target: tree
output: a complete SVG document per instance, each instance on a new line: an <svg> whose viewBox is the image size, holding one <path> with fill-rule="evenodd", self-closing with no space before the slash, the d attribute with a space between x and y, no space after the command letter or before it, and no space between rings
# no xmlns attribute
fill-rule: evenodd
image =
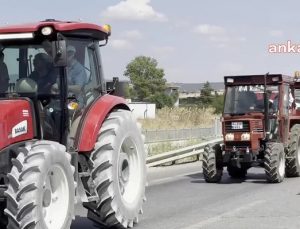
<svg viewBox="0 0 300 229"><path fill-rule="evenodd" d="M165 106L169 106L171 98L167 95L165 95L166 84L166 80L164 77L164 70L158 67L158 62L154 58L143 56L138 56L127 65L124 74L125 76L129 77L130 80L133 86L130 91L131 97L134 100L141 101L152 102L156 103L158 108Z"/></svg>
<svg viewBox="0 0 300 229"><path fill-rule="evenodd" d="M215 109L214 113L217 114L221 114L223 112L224 102L224 95L215 95L215 96L212 103L212 107L216 108Z"/></svg>
<svg viewBox="0 0 300 229"><path fill-rule="evenodd" d="M209 82L207 81L203 86L201 90L201 104L205 107L207 107L211 105L213 101L213 97L211 93L212 93L213 90Z"/></svg>
<svg viewBox="0 0 300 229"><path fill-rule="evenodd" d="M150 96L149 101L153 102L154 103L155 103L157 108L160 109L166 106L168 107L172 107L173 106L175 102L173 98L172 97L167 95L163 93L157 93L155 94Z"/></svg>

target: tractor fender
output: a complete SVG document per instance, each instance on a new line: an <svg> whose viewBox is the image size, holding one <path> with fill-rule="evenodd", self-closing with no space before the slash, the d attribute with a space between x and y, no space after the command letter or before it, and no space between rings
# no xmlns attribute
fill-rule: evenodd
<svg viewBox="0 0 300 229"><path fill-rule="evenodd" d="M36 136L35 123L35 116L33 108L33 104L27 99L8 99L6 100L0 100L0 150L15 143L32 139Z"/></svg>
<svg viewBox="0 0 300 229"><path fill-rule="evenodd" d="M98 136L99 131L105 119L110 112L115 109L121 109L130 110L125 99L123 98L107 94L106 94L93 103L93 104L89 109L83 120L81 127L81 131L79 131L78 143L77 148L79 152L89 152L93 150L96 141Z"/></svg>

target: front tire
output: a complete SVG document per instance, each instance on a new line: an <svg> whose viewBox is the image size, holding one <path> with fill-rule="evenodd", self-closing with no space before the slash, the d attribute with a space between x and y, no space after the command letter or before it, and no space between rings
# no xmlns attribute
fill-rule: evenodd
<svg viewBox="0 0 300 229"><path fill-rule="evenodd" d="M289 141L288 150L286 161L286 176L289 177L299 177L300 175L300 126L298 123L291 128L291 132Z"/></svg>
<svg viewBox="0 0 300 229"><path fill-rule="evenodd" d="M7 207L4 211L8 217L8 229L24 228L29 229L65 229L70 228L71 222L74 215L74 198L75 194L74 173L74 167L70 165L71 156L66 153L66 148L58 143L49 141L38 141L32 144L28 144L25 148L21 148L17 158L12 160L13 166L10 173L8 174L9 182L8 188L4 195L7 197Z"/></svg>
<svg viewBox="0 0 300 229"><path fill-rule="evenodd" d="M207 183L216 183L220 181L223 175L222 154L221 146L217 143L214 147L210 147L208 144L204 149L202 162L203 172L204 178Z"/></svg>
<svg viewBox="0 0 300 229"><path fill-rule="evenodd" d="M130 111L124 110L117 110L110 113L102 125L98 139L95 145L95 149L91 155L91 160L93 164L92 177L99 200L97 203L97 214L100 220L108 226L115 226L124 228L133 227L133 224L138 222L138 216L142 211L142 205L145 199L146 171L146 155L141 131L136 122L132 117Z"/></svg>
<svg viewBox="0 0 300 229"><path fill-rule="evenodd" d="M265 154L265 158L264 164L267 181L271 183L279 183L283 181L285 176L285 159L284 148L282 144L280 143L268 143L266 147Z"/></svg>

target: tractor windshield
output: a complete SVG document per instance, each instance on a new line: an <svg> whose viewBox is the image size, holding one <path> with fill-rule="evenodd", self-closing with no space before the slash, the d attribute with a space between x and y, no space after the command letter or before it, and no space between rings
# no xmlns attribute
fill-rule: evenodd
<svg viewBox="0 0 300 229"><path fill-rule="evenodd" d="M26 98L32 94L44 97L47 96L54 97L58 97L59 92L60 78L67 76L69 97L75 97L82 102L82 94L94 88L99 88L103 85L97 76L99 73L102 80L102 70L97 63L98 58L95 49L99 44L95 41L87 39L87 40L68 38L66 41L66 58L67 66L65 66L66 71L61 71L63 67L55 67L53 63L54 55L52 52L57 53L52 47L55 47L50 40L44 40L40 41L36 40L24 41L0 41L0 97L6 97L11 94L24 96L24 93L27 93Z"/></svg>
<svg viewBox="0 0 300 229"><path fill-rule="evenodd" d="M233 86L227 87L224 108L224 113L226 114L241 115L253 112L264 112L265 108L264 99L264 85L244 85L240 86ZM273 113L278 110L278 86L267 86L267 90L269 101L269 106Z"/></svg>
<svg viewBox="0 0 300 229"><path fill-rule="evenodd" d="M14 92L14 94L21 93L27 93L50 94L52 85L57 84L58 74L58 69L53 66L52 59L52 45L50 41L37 42L33 41L30 43L24 43L24 41L19 43L15 42L13 44L6 41L6 42L0 44L0 96L2 97Z"/></svg>

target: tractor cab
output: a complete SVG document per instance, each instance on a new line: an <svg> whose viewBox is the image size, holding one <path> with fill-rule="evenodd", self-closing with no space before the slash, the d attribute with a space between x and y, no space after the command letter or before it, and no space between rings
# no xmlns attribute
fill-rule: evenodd
<svg viewBox="0 0 300 229"><path fill-rule="evenodd" d="M99 50L99 42L106 42L110 33L109 27L102 27L85 23L62 22L53 20L47 20L36 24L19 26L13 26L0 29L0 54L3 55L0 72L5 72L1 76L0 98L13 100L18 98L22 99L26 98L30 100L35 107L36 126L42 127L35 130L34 137L41 139L53 140L65 144L75 137L77 133L78 121L92 102L100 95L105 92L105 88Z"/></svg>
<svg viewBox="0 0 300 229"><path fill-rule="evenodd" d="M224 139L227 144L224 145L227 147L233 146L238 147L239 140L245 143L241 146L241 150L244 150L258 152L261 147L262 140L270 141L280 141L287 143L288 133L280 130L284 129L282 125L287 125L289 114L291 111L293 103L293 97L290 89L294 83L294 79L290 77L281 75L256 75L252 76L231 76L225 77L225 99L223 115L223 127Z"/></svg>

